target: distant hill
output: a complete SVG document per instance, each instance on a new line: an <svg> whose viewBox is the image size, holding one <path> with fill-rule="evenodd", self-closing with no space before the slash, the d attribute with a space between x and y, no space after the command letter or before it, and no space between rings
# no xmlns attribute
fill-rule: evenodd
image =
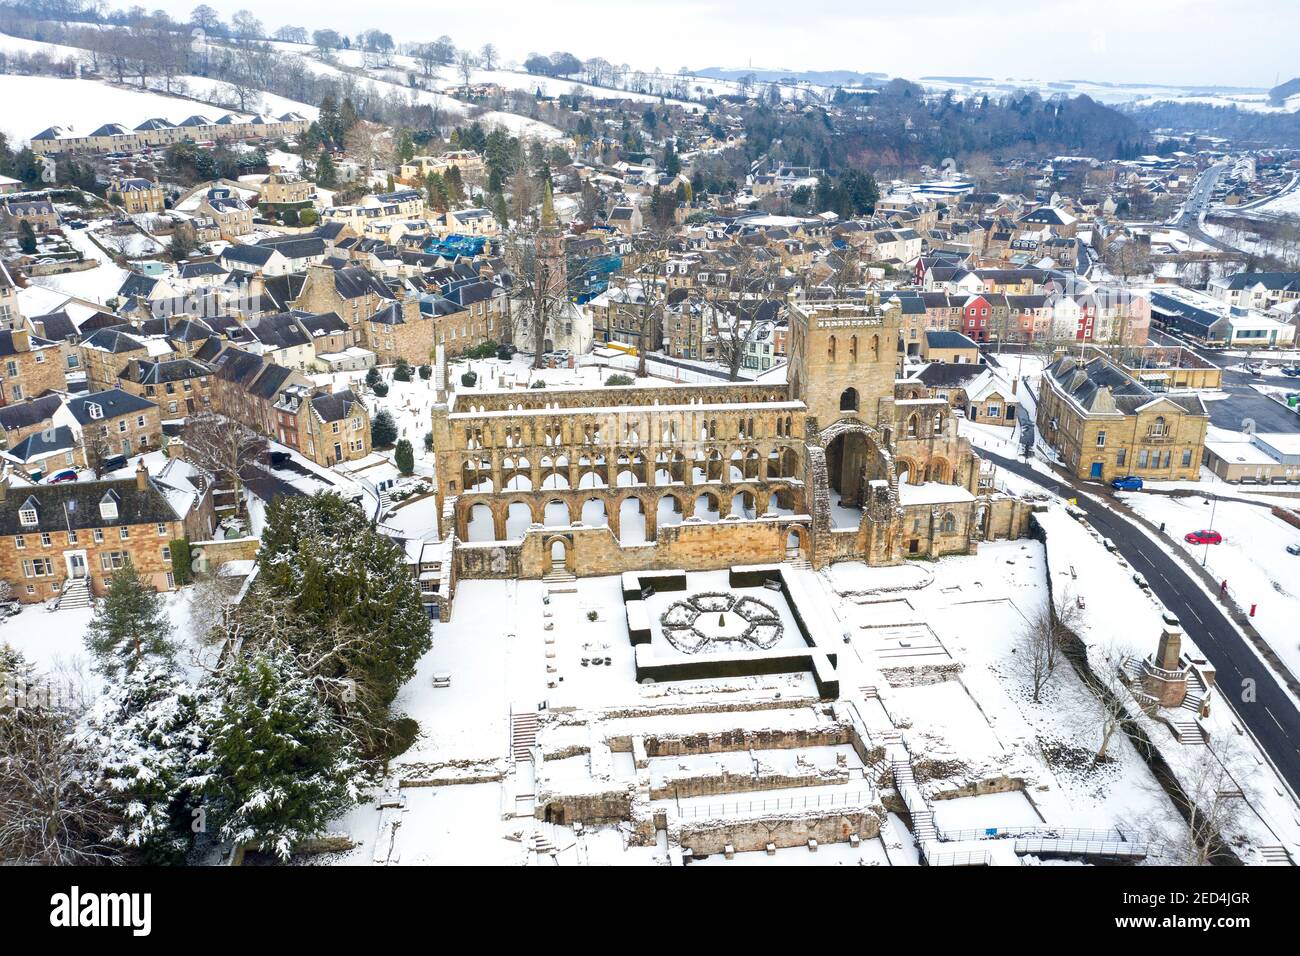
<svg viewBox="0 0 1300 956"><path fill-rule="evenodd" d="M1273 88L1269 92L1269 99L1271 104L1275 106L1284 106L1288 98L1300 93L1300 77L1292 79Z"/></svg>
<svg viewBox="0 0 1300 956"><path fill-rule="evenodd" d="M746 75L752 75L757 82L765 83L783 81L806 82L823 86L872 85L887 77L885 73L868 73L844 70L800 71L769 69L735 69L710 67L694 71L694 75L709 77L721 80L737 80Z"/></svg>

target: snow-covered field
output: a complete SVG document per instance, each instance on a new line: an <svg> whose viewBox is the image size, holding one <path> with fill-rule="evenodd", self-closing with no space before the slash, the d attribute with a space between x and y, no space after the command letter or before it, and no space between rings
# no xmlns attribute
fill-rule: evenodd
<svg viewBox="0 0 1300 956"><path fill-rule="evenodd" d="M0 74L0 101L6 105L0 111L0 129L14 142L25 141L50 126L57 125L84 135L107 123L119 123L130 129L150 118L157 117L173 122L179 122L196 113L214 114L214 107L175 96L117 86L98 80Z"/></svg>

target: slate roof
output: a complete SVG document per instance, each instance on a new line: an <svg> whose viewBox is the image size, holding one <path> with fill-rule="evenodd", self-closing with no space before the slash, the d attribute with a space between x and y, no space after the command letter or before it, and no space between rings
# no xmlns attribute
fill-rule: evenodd
<svg viewBox="0 0 1300 956"><path fill-rule="evenodd" d="M9 487L0 502L0 534L9 535L38 533L45 531L85 530L122 525L174 522L180 519L165 496L150 480L143 491L138 488L136 478L92 482L76 482L30 487ZM102 514L99 504L107 496L116 503L118 518L114 521L107 521ZM38 518L36 526L23 526L18 515L25 507L34 507Z"/></svg>
<svg viewBox="0 0 1300 956"><path fill-rule="evenodd" d="M113 419L123 415L136 414L158 407L155 403L144 398L133 395L119 388L75 396L67 400L66 407L81 425L86 425L94 422ZM103 414L91 415L93 406L98 407Z"/></svg>

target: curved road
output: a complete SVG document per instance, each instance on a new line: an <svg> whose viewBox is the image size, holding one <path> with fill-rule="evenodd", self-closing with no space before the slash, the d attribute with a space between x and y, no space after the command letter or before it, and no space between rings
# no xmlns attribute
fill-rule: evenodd
<svg viewBox="0 0 1300 956"><path fill-rule="evenodd" d="M1233 696L1232 708L1252 732L1292 790L1300 793L1300 711L1214 599L1207 595L1178 560L1154 543L1145 533L1120 514L1079 495L1070 485L1045 475L1022 462L979 449L980 456L1065 498L1075 497L1095 529L1112 540L1133 569L1142 573L1166 608L1173 612L1216 668L1220 693ZM1254 681L1255 701L1242 700L1247 681Z"/></svg>

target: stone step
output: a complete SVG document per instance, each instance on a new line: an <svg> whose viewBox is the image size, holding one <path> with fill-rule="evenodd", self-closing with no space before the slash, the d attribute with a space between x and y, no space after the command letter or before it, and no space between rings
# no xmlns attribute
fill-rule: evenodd
<svg viewBox="0 0 1300 956"><path fill-rule="evenodd" d="M1280 845L1259 846L1258 851L1266 865L1279 865L1292 866L1294 863L1289 853L1285 847Z"/></svg>

